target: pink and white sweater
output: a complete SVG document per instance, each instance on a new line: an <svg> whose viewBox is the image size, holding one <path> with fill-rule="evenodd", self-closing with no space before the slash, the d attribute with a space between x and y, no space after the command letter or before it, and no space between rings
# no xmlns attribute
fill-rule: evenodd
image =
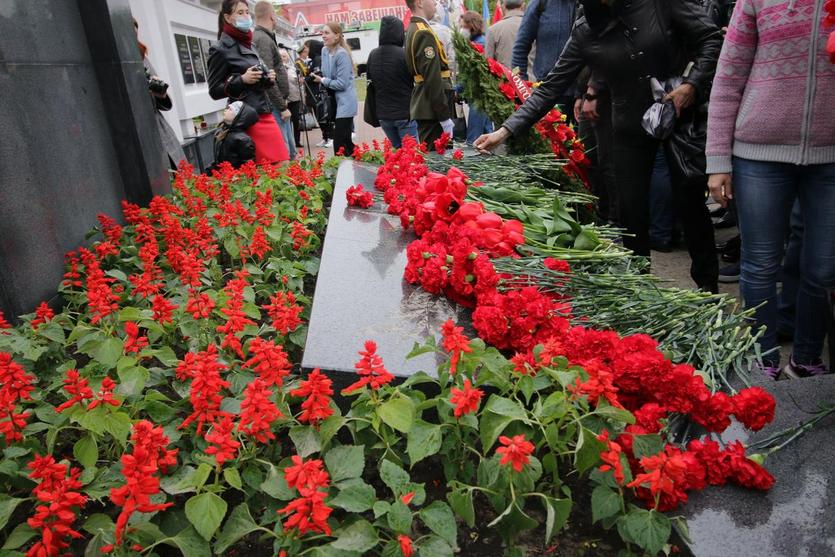
<svg viewBox="0 0 835 557"><path fill-rule="evenodd" d="M835 163L835 66L829 60L825 45L831 28L824 25L824 0L738 0L728 30L720 56L710 98L707 137L707 173L731 173L732 155L753 160L781 162L802 165Z"/></svg>

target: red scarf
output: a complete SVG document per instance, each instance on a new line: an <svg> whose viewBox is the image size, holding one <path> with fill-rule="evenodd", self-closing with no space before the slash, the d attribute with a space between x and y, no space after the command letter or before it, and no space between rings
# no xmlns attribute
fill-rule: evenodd
<svg viewBox="0 0 835 557"><path fill-rule="evenodd" d="M244 32L227 23L224 23L223 32L224 33L230 36L247 48L251 49L252 47L253 31Z"/></svg>

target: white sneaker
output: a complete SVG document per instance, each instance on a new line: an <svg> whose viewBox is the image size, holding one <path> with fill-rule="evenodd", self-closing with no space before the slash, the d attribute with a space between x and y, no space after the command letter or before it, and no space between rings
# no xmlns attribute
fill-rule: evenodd
<svg viewBox="0 0 835 557"><path fill-rule="evenodd" d="M326 148L331 148L333 145L333 141L330 139L328 139L322 146Z"/></svg>
<svg viewBox="0 0 835 557"><path fill-rule="evenodd" d="M327 145L327 143L324 139L320 141L314 146L319 147L326 147Z"/></svg>
<svg viewBox="0 0 835 557"><path fill-rule="evenodd" d="M354 132L352 132L351 135L352 141L356 139L357 138L357 134Z"/></svg>

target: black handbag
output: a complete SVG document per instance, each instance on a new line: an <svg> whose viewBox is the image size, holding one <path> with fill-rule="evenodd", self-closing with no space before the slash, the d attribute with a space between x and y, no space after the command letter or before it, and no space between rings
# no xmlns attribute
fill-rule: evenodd
<svg viewBox="0 0 835 557"><path fill-rule="evenodd" d="M664 141L664 148L670 170L688 179L698 178L706 175L706 153L707 112L708 108L707 102L684 109L676 121L672 134Z"/></svg>
<svg viewBox="0 0 835 557"><path fill-rule="evenodd" d="M375 128L380 127L380 123L376 113L376 93L373 81L368 80L366 90L366 97L364 105L364 110L363 117L365 122Z"/></svg>

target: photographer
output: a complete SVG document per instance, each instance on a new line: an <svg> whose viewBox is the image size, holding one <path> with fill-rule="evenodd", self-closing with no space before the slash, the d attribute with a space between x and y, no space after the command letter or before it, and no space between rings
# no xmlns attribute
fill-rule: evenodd
<svg viewBox="0 0 835 557"><path fill-rule="evenodd" d="M341 24L332 22L323 25L321 33L325 48L321 52L321 74L313 73L313 79L326 90L330 104L329 114L334 114L333 147L335 155L343 150L345 156L352 156L354 149L352 138L353 118L357 113L358 102L354 82L354 67L349 48L345 40Z"/></svg>
<svg viewBox="0 0 835 557"><path fill-rule="evenodd" d="M275 85L275 71L266 67L253 49L252 41L254 25L246 2L239 0L223 0L218 19L218 42L211 47L209 57L209 94L214 99L227 98L231 101L240 100L255 109L259 116L258 121L246 131L255 143L256 161L260 164L272 164L289 160L287 146L272 112L272 107L266 91Z"/></svg>
<svg viewBox="0 0 835 557"><path fill-rule="evenodd" d="M138 23L134 18L133 22L137 37L138 44L144 67L150 95L153 100L157 125L170 168L176 171L178 163L187 158L175 133L161 113L172 109L173 105L167 91L169 85L157 76L147 56L148 50L145 44L138 40Z"/></svg>

